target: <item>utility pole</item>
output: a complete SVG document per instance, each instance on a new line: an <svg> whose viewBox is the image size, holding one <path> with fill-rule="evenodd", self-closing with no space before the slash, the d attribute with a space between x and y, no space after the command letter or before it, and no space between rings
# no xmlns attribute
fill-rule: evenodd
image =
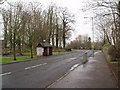
<svg viewBox="0 0 120 90"><path fill-rule="evenodd" d="M94 56L94 28L93 23L94 25L93 21L93 17L91 17L92 21L92 32L93 44L93 49L92 47L93 51L93 58Z"/></svg>
<svg viewBox="0 0 120 90"><path fill-rule="evenodd" d="M118 50L120 50L120 45L119 47L120 41L120 2L119 0L118 7L118 16L119 20L118 33L118 37L119 35L118 40ZM120 51L117 52L120 53ZM120 84L119 85L120 87Z"/></svg>
<svg viewBox="0 0 120 90"><path fill-rule="evenodd" d="M0 4L2 4L7 0L0 0Z"/></svg>
<svg viewBox="0 0 120 90"><path fill-rule="evenodd" d="M86 18L91 18L92 24L92 37L93 41L92 42L92 46L93 56L94 58L94 26L93 19L94 21L93 17L83 17Z"/></svg>

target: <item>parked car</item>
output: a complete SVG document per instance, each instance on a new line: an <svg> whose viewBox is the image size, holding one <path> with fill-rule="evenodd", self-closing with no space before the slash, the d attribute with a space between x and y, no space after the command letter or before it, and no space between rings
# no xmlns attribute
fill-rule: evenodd
<svg viewBox="0 0 120 90"><path fill-rule="evenodd" d="M72 49L70 48L68 49L65 50L67 51L72 51Z"/></svg>

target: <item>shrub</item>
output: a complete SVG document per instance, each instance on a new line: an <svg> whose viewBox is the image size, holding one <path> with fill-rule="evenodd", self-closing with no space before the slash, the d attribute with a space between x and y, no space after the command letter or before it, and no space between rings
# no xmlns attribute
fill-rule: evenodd
<svg viewBox="0 0 120 90"><path fill-rule="evenodd" d="M103 47L110 47L112 45L108 44L104 44Z"/></svg>
<svg viewBox="0 0 120 90"><path fill-rule="evenodd" d="M108 53L110 56L112 61L115 60L116 56L116 51L114 46L110 46L108 49Z"/></svg>

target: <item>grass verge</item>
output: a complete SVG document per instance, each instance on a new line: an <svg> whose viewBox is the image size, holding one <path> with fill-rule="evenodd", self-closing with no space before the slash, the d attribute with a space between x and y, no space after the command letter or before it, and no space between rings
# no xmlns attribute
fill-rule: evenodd
<svg viewBox="0 0 120 90"><path fill-rule="evenodd" d="M0 64L4 64L17 62L26 61L30 60L37 58L37 56L35 56L31 59L31 57L29 56L19 56L15 58L18 60L13 60L13 57L3 58L0 59ZM58 52L53 52L53 55L64 53L68 52L66 51L62 51Z"/></svg>
<svg viewBox="0 0 120 90"><path fill-rule="evenodd" d="M118 67L120 67L120 61L118 61Z"/></svg>
<svg viewBox="0 0 120 90"><path fill-rule="evenodd" d="M29 56L19 56L15 58L18 60L13 60L13 57L4 58L0 59L0 64L4 64L16 62L24 61L31 60L31 57ZM35 55L32 59L37 58Z"/></svg>
<svg viewBox="0 0 120 90"><path fill-rule="evenodd" d="M66 51L59 51L57 52L53 52L53 55L64 53L68 52Z"/></svg>

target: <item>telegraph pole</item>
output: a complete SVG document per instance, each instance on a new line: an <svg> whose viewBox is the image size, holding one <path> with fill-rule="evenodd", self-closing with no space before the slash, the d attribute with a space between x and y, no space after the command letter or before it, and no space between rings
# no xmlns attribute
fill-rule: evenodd
<svg viewBox="0 0 120 90"><path fill-rule="evenodd" d="M94 56L94 28L93 23L94 25L93 21L93 17L91 17L92 21L92 34L93 42L92 46L93 52L93 58Z"/></svg>
<svg viewBox="0 0 120 90"><path fill-rule="evenodd" d="M93 38L92 42L92 46L93 58L94 56L94 28L93 17L83 17L86 18L91 18L92 24L92 40Z"/></svg>

